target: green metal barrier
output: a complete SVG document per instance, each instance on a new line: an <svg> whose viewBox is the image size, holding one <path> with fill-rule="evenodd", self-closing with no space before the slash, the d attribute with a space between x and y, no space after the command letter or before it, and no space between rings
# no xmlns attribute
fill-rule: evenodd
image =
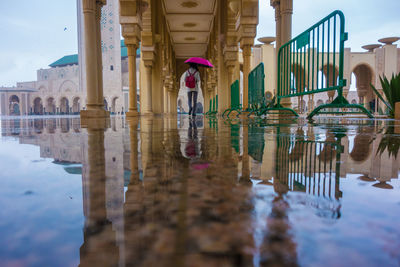
<svg viewBox="0 0 400 267"><path fill-rule="evenodd" d="M249 73L248 78L248 102L249 108L245 111L249 112L248 116L249 116L253 113L258 113L261 109L265 108L264 85L264 80L265 76L264 69L264 65L265 64L261 63L257 66Z"/></svg>
<svg viewBox="0 0 400 267"><path fill-rule="evenodd" d="M205 114L207 115L211 115L209 116L216 115L218 112L218 95L217 95L211 100L210 101L210 110Z"/></svg>
<svg viewBox="0 0 400 267"><path fill-rule="evenodd" d="M209 107L209 111L205 113L207 115L211 113L212 111L212 99L210 99Z"/></svg>
<svg viewBox="0 0 400 267"><path fill-rule="evenodd" d="M344 43L348 39L348 35L345 31L345 17L341 11L335 11L304 32L299 35L281 47L278 53L278 64L277 79L278 83L277 98L277 104L272 108L266 109L263 114L275 110L281 111L286 110L297 116L299 115L292 109L281 106L281 99L287 98L337 90L337 96L331 103L322 105L314 109L308 116L309 119L318 114L364 114L371 118L373 117L371 113L361 105L355 104L350 104L343 95L343 87L346 86L346 81L343 77L344 53ZM333 109L341 109L341 111L337 111ZM353 111L349 109L355 109L359 111Z"/></svg>
<svg viewBox="0 0 400 267"><path fill-rule="evenodd" d="M249 155L255 160L259 162L262 162L265 143L264 135L265 133L264 128L259 126L260 125L253 124L249 124L248 129L248 155Z"/></svg>
<svg viewBox="0 0 400 267"><path fill-rule="evenodd" d="M242 107L240 103L240 91L239 80L236 80L231 86L231 107L223 112L222 117L224 117L226 113L227 116L228 118L231 113L231 112L236 111L239 113L241 112Z"/></svg>
<svg viewBox="0 0 400 267"><path fill-rule="evenodd" d="M237 152L235 153L240 153L240 124L230 124L231 132L231 144L232 148Z"/></svg>
<svg viewBox="0 0 400 267"><path fill-rule="evenodd" d="M276 171L277 177L280 183L287 185L289 190L305 192L314 195L338 199L342 197L340 189L340 171L341 155L344 149L341 143L341 139L344 135L340 133L332 135L324 141L306 140L300 136L296 135L294 140L293 136L277 136L277 142L278 146L276 154Z"/></svg>

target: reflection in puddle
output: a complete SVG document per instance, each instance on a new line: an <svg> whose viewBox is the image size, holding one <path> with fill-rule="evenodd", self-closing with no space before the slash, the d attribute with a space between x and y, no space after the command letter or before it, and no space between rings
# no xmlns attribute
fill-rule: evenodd
<svg viewBox="0 0 400 267"><path fill-rule="evenodd" d="M0 241L0 262L8 264L19 261L27 265L70 265L77 262L82 266L206 266L240 266L377 265L394 266L399 263L400 252L386 247L400 248L400 230L392 225L400 216L398 171L399 167L397 137L390 125L383 121L362 124L350 121L345 124L290 124L273 125L251 121L232 121L197 118L193 120L183 116L177 119L156 117L130 121L114 116L106 123L97 123L81 129L79 119L71 117L53 117L46 119L3 119L1 123L2 143L0 157L5 162L7 157L28 158L27 144L39 149L38 153L29 152L29 176L24 171L23 167L10 174L5 165L0 168L4 176L0 203L19 203L21 211L37 218L16 235L10 229L11 225L22 219L9 208L4 209L0 229L5 241ZM68 236L65 230L73 224L67 219L57 220L56 212L72 213L72 202L82 208L78 230L70 230L68 248L60 242ZM55 219L60 229L54 229L45 241L39 241L34 236L35 229ZM21 195L28 196L53 212L40 213L24 202L20 202ZM33 255L21 253L29 249L28 245L37 247ZM59 196L65 190L63 201L54 202L55 194ZM370 227L379 227L380 231L371 231Z"/></svg>

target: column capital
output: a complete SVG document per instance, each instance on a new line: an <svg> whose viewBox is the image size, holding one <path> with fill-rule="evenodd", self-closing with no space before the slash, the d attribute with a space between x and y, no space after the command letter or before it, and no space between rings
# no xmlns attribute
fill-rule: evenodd
<svg viewBox="0 0 400 267"><path fill-rule="evenodd" d="M278 7L279 9L280 1L281 0L270 0L270 6L274 7L272 8L277 8Z"/></svg>
<svg viewBox="0 0 400 267"><path fill-rule="evenodd" d="M139 47L140 39L135 36L129 36L129 37L124 39L125 44L129 50L129 47L135 47L137 49Z"/></svg>
<svg viewBox="0 0 400 267"><path fill-rule="evenodd" d="M88 12L96 12L97 5L97 1L95 0L83 0L82 3L83 12L85 13Z"/></svg>
<svg viewBox="0 0 400 267"><path fill-rule="evenodd" d="M146 67L150 67L150 69L153 65L153 64L155 57L155 47L153 46L143 46L143 42L142 44L141 51L141 56L143 60Z"/></svg>
<svg viewBox="0 0 400 267"><path fill-rule="evenodd" d="M243 38L240 42L240 46L243 51L243 55L245 55L245 53L250 52L251 54L251 48L254 44L254 39L252 38Z"/></svg>
<svg viewBox="0 0 400 267"><path fill-rule="evenodd" d="M281 0L280 6L281 14L293 14L293 0Z"/></svg>

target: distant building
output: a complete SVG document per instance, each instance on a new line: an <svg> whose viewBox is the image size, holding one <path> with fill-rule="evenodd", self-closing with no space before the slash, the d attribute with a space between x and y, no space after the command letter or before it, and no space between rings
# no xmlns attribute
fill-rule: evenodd
<svg viewBox="0 0 400 267"><path fill-rule="evenodd" d="M84 53L83 27L82 22L83 18L81 4L81 0L77 0L78 12L78 54L65 56L54 62L49 65L50 69L41 69L37 71L37 77L36 81L17 83L16 87L0 87L0 115L27 115L32 114L36 115L51 114L78 114L81 109L85 109L86 97L86 88ZM101 22L103 62L103 68L104 100L105 108L113 113L124 113L128 108L128 88L129 84L128 75L127 50L123 40L120 40L121 36L119 18L119 5L112 1L108 1L109 3L103 7ZM139 65L140 51L137 52L137 63Z"/></svg>

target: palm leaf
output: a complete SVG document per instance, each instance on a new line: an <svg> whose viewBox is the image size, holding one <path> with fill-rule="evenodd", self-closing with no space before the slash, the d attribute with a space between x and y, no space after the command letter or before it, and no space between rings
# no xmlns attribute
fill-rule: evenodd
<svg viewBox="0 0 400 267"><path fill-rule="evenodd" d="M393 109L391 105L389 105L391 104L385 101L385 100L375 87L371 84L370 83L371 87L380 100L392 111ZM386 94L385 95L386 97Z"/></svg>
<svg viewBox="0 0 400 267"><path fill-rule="evenodd" d="M381 82L382 90L385 96L386 100L383 97L373 85L371 83L371 87L380 100L388 107L389 111L391 117L394 117L394 113L395 105L396 102L400 102L400 73L396 75L392 74L392 76L390 82L384 75L383 77L379 76L380 82Z"/></svg>

